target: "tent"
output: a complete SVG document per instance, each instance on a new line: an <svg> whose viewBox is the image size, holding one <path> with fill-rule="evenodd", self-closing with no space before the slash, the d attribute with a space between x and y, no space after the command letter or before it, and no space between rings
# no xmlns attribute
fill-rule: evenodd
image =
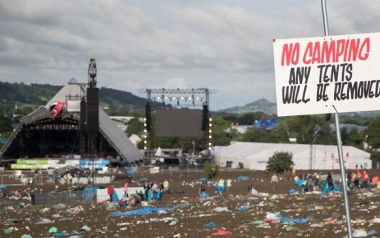
<svg viewBox="0 0 380 238"><path fill-rule="evenodd" d="M237 142L228 146L214 146L214 158L216 163L222 167L226 167L228 164L232 164L232 167L237 167L239 163L243 163L244 167L247 168L257 170L265 170L269 158L276 152L288 152L293 154L293 161L296 169L301 170L330 170L339 169L339 163L338 150L336 145L321 145L299 144L264 143L241 142ZM346 168L349 169L354 169L358 166L368 169L372 169L372 161L369 159L371 154L351 146L343 146L344 159Z"/></svg>

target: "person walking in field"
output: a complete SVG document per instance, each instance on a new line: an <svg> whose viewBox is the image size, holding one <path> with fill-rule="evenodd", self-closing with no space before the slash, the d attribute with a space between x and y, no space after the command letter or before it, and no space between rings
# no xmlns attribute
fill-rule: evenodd
<svg viewBox="0 0 380 238"><path fill-rule="evenodd" d="M274 191L276 191L278 186L279 180L277 175L275 174L277 173L274 173L271 178L271 182L273 190Z"/></svg>

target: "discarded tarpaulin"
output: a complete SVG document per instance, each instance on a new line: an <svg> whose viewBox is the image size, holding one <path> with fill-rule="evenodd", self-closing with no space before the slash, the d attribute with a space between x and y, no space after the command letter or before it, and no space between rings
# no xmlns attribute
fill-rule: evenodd
<svg viewBox="0 0 380 238"><path fill-rule="evenodd" d="M228 231L223 230L219 230L219 231L212 233L211 236L228 236L232 235L232 233Z"/></svg>
<svg viewBox="0 0 380 238"><path fill-rule="evenodd" d="M158 208L144 207L144 208L122 212L115 212L111 213L111 216L124 217L128 216L147 215L155 214L172 212L175 209L173 208Z"/></svg>
<svg viewBox="0 0 380 238"><path fill-rule="evenodd" d="M237 177L237 181L239 182L249 180L250 178L251 177L241 175Z"/></svg>
<svg viewBox="0 0 380 238"><path fill-rule="evenodd" d="M5 184L0 184L0 190L3 189L7 188L9 186Z"/></svg>
<svg viewBox="0 0 380 238"><path fill-rule="evenodd" d="M210 222L206 224L202 227L207 228L216 228L218 225L217 224L213 222Z"/></svg>
<svg viewBox="0 0 380 238"><path fill-rule="evenodd" d="M309 222L309 218L296 218L284 217L278 212L276 213L270 213L266 215L265 221L271 223L280 223L278 222L285 223L291 223L306 224Z"/></svg>

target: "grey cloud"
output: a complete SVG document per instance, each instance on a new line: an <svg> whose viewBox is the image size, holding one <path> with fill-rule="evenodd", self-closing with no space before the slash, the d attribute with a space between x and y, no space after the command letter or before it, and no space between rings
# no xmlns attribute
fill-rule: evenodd
<svg viewBox="0 0 380 238"><path fill-rule="evenodd" d="M320 1L292 1L292 5L279 4L283 9L274 9L276 14L266 13L255 14L261 7L266 10L270 9L259 1L241 6L230 3L208 1L195 4L176 4L164 1L152 10L148 2L143 2L133 5L121 0L96 1L88 0L78 1L48 0L23 1L19 0L0 0L0 80L17 81L51 82L53 74L55 82L62 85L72 76L85 79L87 59L94 56L99 63L100 84L128 90L135 90L146 85L157 85L174 82L191 87L204 87L217 85L221 94L230 93L230 100L218 100L218 103L234 103L264 96L274 99L274 82L272 38L294 38L323 35ZM328 6L331 34L371 32L378 31L377 23L380 16L380 3L368 0L359 1L349 0L330 0ZM17 73L28 71L34 77L26 77L27 73ZM182 80L171 81L173 78Z"/></svg>

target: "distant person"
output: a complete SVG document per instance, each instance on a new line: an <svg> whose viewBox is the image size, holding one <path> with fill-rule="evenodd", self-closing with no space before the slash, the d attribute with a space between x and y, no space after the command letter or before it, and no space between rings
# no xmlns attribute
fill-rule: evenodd
<svg viewBox="0 0 380 238"><path fill-rule="evenodd" d="M229 193L230 191L230 189L232 185L232 180L229 178L225 180L225 186L226 184L225 188L226 186L226 192Z"/></svg>
<svg viewBox="0 0 380 238"><path fill-rule="evenodd" d="M208 192L207 194L205 186L201 185L201 187L199 189L199 196L202 198L208 198Z"/></svg>
<svg viewBox="0 0 380 238"><path fill-rule="evenodd" d="M363 189L364 188L368 188L369 182L369 176L367 172L365 171L363 171L362 178Z"/></svg>
<svg viewBox="0 0 380 238"><path fill-rule="evenodd" d="M107 192L110 198L109 201L112 202L112 201L114 190L112 185L110 185L109 187L108 185Z"/></svg>
<svg viewBox="0 0 380 238"><path fill-rule="evenodd" d="M125 197L128 197L128 183L127 181L124 185L124 193Z"/></svg>
<svg viewBox="0 0 380 238"><path fill-rule="evenodd" d="M371 182L375 189L376 188L378 187L378 183L379 177L378 176L374 176L373 175L372 180Z"/></svg>
<svg viewBox="0 0 380 238"><path fill-rule="evenodd" d="M274 191L276 191L278 186L279 180L277 175L275 174L277 173L274 173L271 178L271 182L273 190Z"/></svg>
<svg viewBox="0 0 380 238"><path fill-rule="evenodd" d="M223 194L224 188L225 190L224 184L225 186L225 180L221 178L218 182L216 188L217 194L220 196L224 195Z"/></svg>
<svg viewBox="0 0 380 238"><path fill-rule="evenodd" d="M314 189L314 179L312 175L310 173L309 176L307 178L307 188L308 192L312 192Z"/></svg>
<svg viewBox="0 0 380 238"><path fill-rule="evenodd" d="M347 173L347 185L349 189L350 189L354 188L352 186L352 176L353 176L351 171Z"/></svg>
<svg viewBox="0 0 380 238"><path fill-rule="evenodd" d="M163 192L168 193L170 188L170 185L168 180L166 178L163 183Z"/></svg>
<svg viewBox="0 0 380 238"><path fill-rule="evenodd" d="M329 190L333 190L334 188L333 180L331 172L329 172L327 178L327 182Z"/></svg>

